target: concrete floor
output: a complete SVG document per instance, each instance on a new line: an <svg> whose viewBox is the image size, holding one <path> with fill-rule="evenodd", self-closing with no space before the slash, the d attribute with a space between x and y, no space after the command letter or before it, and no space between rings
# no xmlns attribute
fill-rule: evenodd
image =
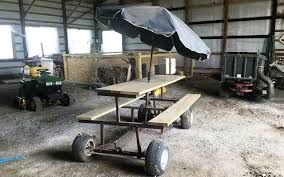
<svg viewBox="0 0 284 177"><path fill-rule="evenodd" d="M239 176L284 176L284 91L277 90L277 95L274 100L264 103L254 103L236 98L225 100L216 97L212 91L207 85L211 83L200 81L175 84L169 87L166 96L179 98L188 93L202 93L202 97L195 106L194 113L194 127L189 130L184 130L174 127L166 131L162 137L168 144L170 148L170 165L164 176L200 177L209 176L219 177L226 176L234 177ZM112 102L111 98L97 96L95 92L78 86L65 86L65 90L71 92L76 99L76 103L70 107L63 107L59 106L45 108L43 112L39 113L17 110L11 107L12 99L16 93L17 85L0 85L0 158L12 157L21 155L26 159L0 164L0 176L16 176L39 177L54 176L79 177L96 176L100 177L127 176L145 176L144 169L144 161L135 159L113 156L96 155L93 161L86 163L78 163L73 160L71 152L71 144L78 133L84 132L99 136L99 126L86 124L81 124L76 121L76 115L86 112L103 103ZM118 144L124 149L135 150L135 139L132 131L126 133L126 129L107 126L107 142L123 134ZM160 136L157 131L147 130L142 133L143 148L146 148L151 140ZM110 114L105 118L113 118L114 114ZM125 110L123 114L129 113Z"/></svg>

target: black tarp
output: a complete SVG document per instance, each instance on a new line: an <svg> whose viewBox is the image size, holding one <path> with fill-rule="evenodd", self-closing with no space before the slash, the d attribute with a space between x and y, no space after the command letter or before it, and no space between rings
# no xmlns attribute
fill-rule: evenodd
<svg viewBox="0 0 284 177"><path fill-rule="evenodd" d="M140 39L143 43L169 51L174 47L175 47L178 53L183 56L199 60L203 60L208 59L210 54L210 50L202 40L181 20L165 8L157 6L131 6L127 7L115 6L107 7L98 7L97 10L96 19L105 25L122 34L132 38L140 37Z"/></svg>

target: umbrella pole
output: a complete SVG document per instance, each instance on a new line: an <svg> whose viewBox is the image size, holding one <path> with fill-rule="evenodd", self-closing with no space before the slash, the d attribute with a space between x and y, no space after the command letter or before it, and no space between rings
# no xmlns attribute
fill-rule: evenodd
<svg viewBox="0 0 284 177"><path fill-rule="evenodd" d="M151 78L151 73L152 63L153 57L154 47L152 44L151 52L150 65L148 73L148 82L150 82Z"/></svg>

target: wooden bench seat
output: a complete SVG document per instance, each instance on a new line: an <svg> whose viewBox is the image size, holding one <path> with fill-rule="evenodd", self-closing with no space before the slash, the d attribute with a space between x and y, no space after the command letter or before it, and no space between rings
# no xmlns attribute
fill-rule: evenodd
<svg viewBox="0 0 284 177"><path fill-rule="evenodd" d="M188 94L174 104L157 116L149 121L148 122L149 125L164 126L169 126L179 117L187 110L199 99L201 95L199 94Z"/></svg>
<svg viewBox="0 0 284 177"><path fill-rule="evenodd" d="M76 117L80 120L88 120L90 121L95 120L103 116L116 110L116 107L114 102L110 103L108 103L104 105L99 105L99 107L98 107L93 110L86 113L82 114ZM143 97L145 96L143 95L140 96L136 98L119 98L119 107L121 108L134 102Z"/></svg>

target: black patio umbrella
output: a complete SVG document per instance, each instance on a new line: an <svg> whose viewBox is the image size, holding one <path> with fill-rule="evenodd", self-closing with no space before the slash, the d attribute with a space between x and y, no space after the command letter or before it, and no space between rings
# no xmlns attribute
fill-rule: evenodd
<svg viewBox="0 0 284 177"><path fill-rule="evenodd" d="M210 54L210 50L202 40L181 20L165 8L157 6L131 6L127 7L115 6L109 6L107 7L98 7L96 13L96 19L100 22L114 30L118 32L131 38L139 37L142 42L148 45L152 46L151 54L150 67L148 74L148 81L150 81L150 70L152 66L153 50L156 47L168 51L172 50L174 46L177 52L181 55L190 58L199 60L203 60L208 59Z"/></svg>

